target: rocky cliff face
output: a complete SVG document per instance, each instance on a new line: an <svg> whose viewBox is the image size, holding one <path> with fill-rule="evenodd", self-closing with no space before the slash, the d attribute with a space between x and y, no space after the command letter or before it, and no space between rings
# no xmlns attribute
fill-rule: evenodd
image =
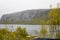
<svg viewBox="0 0 60 40"><path fill-rule="evenodd" d="M22 12L16 12L16 13L7 14L2 16L2 18L1 18L1 23L8 23L8 24L40 24L38 23L39 21L38 20L40 20L41 16L43 16L44 15L46 17L49 11L49 9L36 9L36 10L26 10L26 11L22 11ZM36 22L33 22L33 21L36 21ZM37 21L38 21L38 22Z"/></svg>

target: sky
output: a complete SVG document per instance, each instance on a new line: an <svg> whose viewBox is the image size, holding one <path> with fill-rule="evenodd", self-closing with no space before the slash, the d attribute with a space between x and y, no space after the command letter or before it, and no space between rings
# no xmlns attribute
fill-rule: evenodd
<svg viewBox="0 0 60 40"><path fill-rule="evenodd" d="M0 18L3 16L1 15L8 14L21 11L33 9L49 9L50 8L50 4L52 4L54 8L55 6L56 8L57 3L60 3L60 0L0 0Z"/></svg>

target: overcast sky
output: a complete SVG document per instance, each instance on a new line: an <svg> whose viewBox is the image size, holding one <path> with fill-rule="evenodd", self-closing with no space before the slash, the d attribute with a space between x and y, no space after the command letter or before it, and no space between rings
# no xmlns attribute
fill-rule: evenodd
<svg viewBox="0 0 60 40"><path fill-rule="evenodd" d="M49 9L50 8L50 4L52 4L54 8L55 6L56 8L56 4L59 3L60 3L60 0L0 0L0 19L2 15L5 14L16 12L25 10L34 9Z"/></svg>

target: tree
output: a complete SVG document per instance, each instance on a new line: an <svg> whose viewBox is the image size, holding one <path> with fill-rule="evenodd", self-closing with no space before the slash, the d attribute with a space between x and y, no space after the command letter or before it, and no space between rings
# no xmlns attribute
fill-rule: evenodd
<svg viewBox="0 0 60 40"><path fill-rule="evenodd" d="M47 33L47 29L45 27L46 21L43 17L40 21L41 27L40 33L39 31L41 37L45 38Z"/></svg>
<svg viewBox="0 0 60 40"><path fill-rule="evenodd" d="M59 14L60 16L59 12L59 8L57 9L51 9L49 13L48 12L49 21L48 19L49 23L48 24L54 25L58 25L59 23Z"/></svg>
<svg viewBox="0 0 60 40"><path fill-rule="evenodd" d="M4 40L3 37L4 39L4 34L3 36L0 32L0 40Z"/></svg>
<svg viewBox="0 0 60 40"><path fill-rule="evenodd" d="M56 35L56 38L60 38L60 33L59 31Z"/></svg>
<svg viewBox="0 0 60 40"><path fill-rule="evenodd" d="M9 31L7 29L3 28L4 29L0 29L0 40L7 40L7 36L9 33Z"/></svg>
<svg viewBox="0 0 60 40"><path fill-rule="evenodd" d="M22 39L20 38L26 39L26 36L29 34L26 32L26 28L24 28L18 27L16 30L16 38L20 40Z"/></svg>
<svg viewBox="0 0 60 40"><path fill-rule="evenodd" d="M45 27L43 26L41 26L40 35L41 37L45 38L47 33L47 31Z"/></svg>
<svg viewBox="0 0 60 40"><path fill-rule="evenodd" d="M8 36L7 40L16 40L16 37L15 32L11 32L6 36Z"/></svg>
<svg viewBox="0 0 60 40"><path fill-rule="evenodd" d="M55 32L57 37L59 33L59 31L57 35L57 32L59 30L60 20L60 10L59 12L60 9L58 5L57 8L50 9L49 13L48 14L48 18L50 19L47 20L47 24L49 24L50 28L50 33L52 36L52 38L55 34ZM58 30L57 29L58 27Z"/></svg>
<svg viewBox="0 0 60 40"><path fill-rule="evenodd" d="M0 40L26 40L27 38L25 37L29 34L26 32L26 28L23 28L19 27L15 30L17 31L10 31L5 28L0 29Z"/></svg>
<svg viewBox="0 0 60 40"><path fill-rule="evenodd" d="M43 15L43 18L40 20L41 26L43 29L41 29L41 33L45 35L46 33L44 33L44 31L42 31L42 30L46 30L43 28L43 25L47 25L48 24L49 25L50 33L52 35L51 37L53 38L55 36L55 32L57 37L59 37L60 35L59 35L59 32L60 30L59 30L60 27L59 26L60 25L60 8L59 8L59 4L57 4L57 8L53 8L49 10L49 13L48 13L48 19L46 20ZM49 6L52 7L52 6ZM58 29L58 30L57 29ZM58 30L59 30L59 31ZM57 32L58 32L58 33ZM59 35L59 36L58 35Z"/></svg>

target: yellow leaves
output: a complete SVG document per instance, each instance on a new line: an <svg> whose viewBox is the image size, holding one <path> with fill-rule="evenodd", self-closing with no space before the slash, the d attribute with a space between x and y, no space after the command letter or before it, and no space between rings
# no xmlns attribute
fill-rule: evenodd
<svg viewBox="0 0 60 40"><path fill-rule="evenodd" d="M39 33L41 37L45 38L46 34L47 34L47 30L44 26L43 24L41 27L40 33Z"/></svg>
<svg viewBox="0 0 60 40"><path fill-rule="evenodd" d="M0 33L0 40L3 40L4 36L3 38L4 35Z"/></svg>
<svg viewBox="0 0 60 40"><path fill-rule="evenodd" d="M50 34L49 33L48 38L52 38L52 35Z"/></svg>
<svg viewBox="0 0 60 40"><path fill-rule="evenodd" d="M57 19L51 19L47 21L47 24L51 25L55 25L59 23L58 22Z"/></svg>
<svg viewBox="0 0 60 40"><path fill-rule="evenodd" d="M8 30L3 28L4 29L0 29L0 34L1 32L4 36L5 35L7 31L8 34Z"/></svg>
<svg viewBox="0 0 60 40"><path fill-rule="evenodd" d="M57 18L58 16L58 9L54 9L50 10L50 11L48 15L49 17L53 18Z"/></svg>
<svg viewBox="0 0 60 40"><path fill-rule="evenodd" d="M48 19L47 24L51 25L49 24L52 24L50 19L49 21Z"/></svg>
<svg viewBox="0 0 60 40"><path fill-rule="evenodd" d="M18 27L16 30L16 31L11 32L13 31L9 31L4 28L5 29L0 29L0 40L26 40L26 36L29 34L27 33L25 28Z"/></svg>
<svg viewBox="0 0 60 40"><path fill-rule="evenodd" d="M10 32L8 36L8 40L15 40L16 39L15 34L16 33Z"/></svg>
<svg viewBox="0 0 60 40"><path fill-rule="evenodd" d="M45 35L47 31L43 26L41 29L41 33L44 35Z"/></svg>
<svg viewBox="0 0 60 40"><path fill-rule="evenodd" d="M47 22L48 24L57 25L59 24L59 21L60 21L59 18L60 18L59 14L60 15L60 12L59 12L60 8L52 9L50 10L50 12L48 13L49 21ZM50 21L50 22L49 22Z"/></svg>
<svg viewBox="0 0 60 40"><path fill-rule="evenodd" d="M54 33L58 33L54 31L58 31L56 30L58 28L58 26L55 26L60 24L60 16L59 15L60 15L60 12L59 12L60 8L52 9L50 10L49 14L48 14L49 20L47 22L50 25L50 31L51 31L50 33L54 34ZM56 38L59 38L60 34L56 34L57 36ZM59 29L58 30L59 30ZM59 32L58 32L59 33Z"/></svg>
<svg viewBox="0 0 60 40"><path fill-rule="evenodd" d="M41 19L40 22L41 25L45 25L46 23L47 22L43 19Z"/></svg>
<svg viewBox="0 0 60 40"><path fill-rule="evenodd" d="M52 34L57 33L56 31L58 30L57 28L59 27L55 25L60 25L60 8L51 9L50 12L48 13L48 19L46 20L43 18L40 20L40 22L42 26L41 26L42 27L40 32L43 35L44 38L44 35L46 35L47 32L46 29L44 27L45 27L44 25L46 24L46 25L48 24L50 27L49 28L50 30L49 31L50 31L50 34L53 36L55 35L52 35ZM58 33L58 34L56 34L57 36L56 38L60 38L60 34ZM49 35L50 37L52 37ZM51 33L53 33L51 34ZM57 30L56 29L57 29Z"/></svg>
<svg viewBox="0 0 60 40"><path fill-rule="evenodd" d="M56 38L60 38L60 32L56 34Z"/></svg>

